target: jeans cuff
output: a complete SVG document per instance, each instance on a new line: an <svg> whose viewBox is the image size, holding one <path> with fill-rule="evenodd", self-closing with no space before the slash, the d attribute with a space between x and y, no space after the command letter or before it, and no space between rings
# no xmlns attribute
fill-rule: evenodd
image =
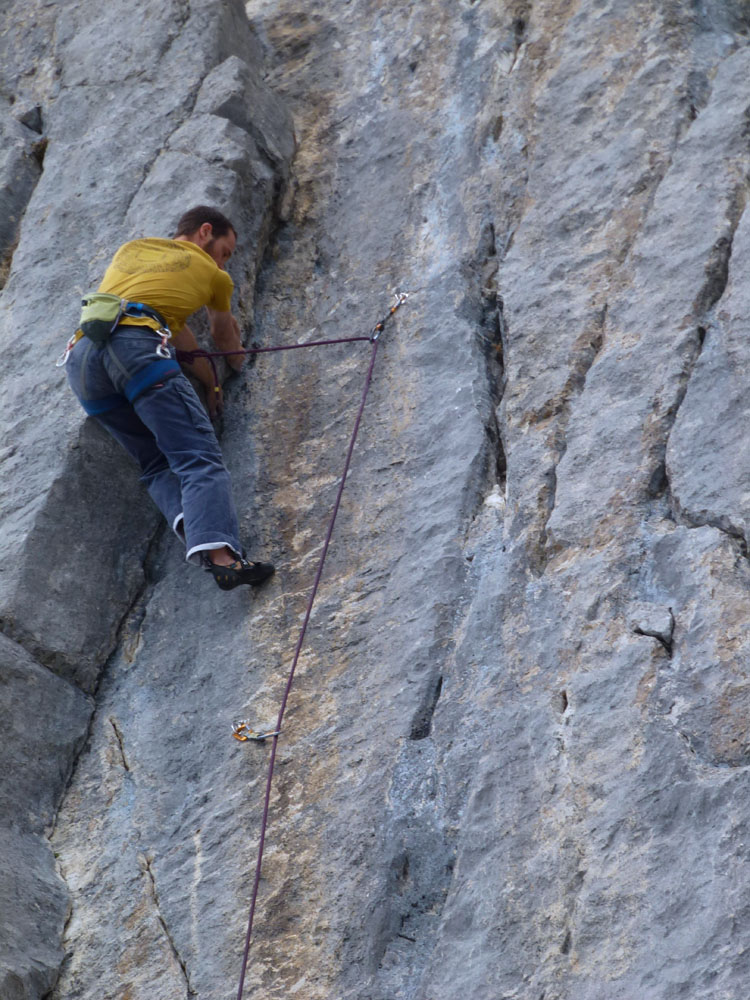
<svg viewBox="0 0 750 1000"><path fill-rule="evenodd" d="M186 554L186 560L197 565L201 565L201 557L200 553L221 548L226 546L230 549L237 559L241 559L241 553L233 543L223 540L218 540L193 546Z"/></svg>

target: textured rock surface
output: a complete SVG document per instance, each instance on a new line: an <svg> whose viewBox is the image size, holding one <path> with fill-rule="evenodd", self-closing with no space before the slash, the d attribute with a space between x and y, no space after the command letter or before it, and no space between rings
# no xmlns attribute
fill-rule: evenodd
<svg viewBox="0 0 750 1000"><path fill-rule="evenodd" d="M68 904L67 889L56 871L48 839L73 760L81 750L87 732L91 706L89 697L36 663L28 653L0 635L0 726L4 737L0 743L0 771L4 777L0 792L0 839L3 861L3 876L0 880L0 939L2 943L0 974L0 996L7 1000L44 995L55 982L62 957L62 931Z"/></svg>
<svg viewBox="0 0 750 1000"><path fill-rule="evenodd" d="M22 1000L47 995L59 975L70 896L56 870L49 839L60 797L89 725L92 694L123 623L145 585L143 565L159 523L129 465L94 423L83 424L60 371L51 364L75 325L78 296L99 279L112 248L134 234L168 234L185 206L203 201L219 202L236 219L244 238L233 269L239 315L251 314L257 267L285 194L294 142L290 116L261 81L261 51L240 3L170 3L153 19L148 6L123 3L7 4L0 44L0 110L3 153L0 162L0 248L8 275L0 304L3 356L2 474L3 554L0 576L0 617L8 650L3 659L4 775L2 840L6 864L0 882L4 931L0 944L0 998ZM232 102L252 100L259 108L258 118L236 114ZM103 854L94 836L83 836L98 857Z"/></svg>
<svg viewBox="0 0 750 1000"><path fill-rule="evenodd" d="M204 195L224 203L242 222L238 307L249 318L260 252L274 234L256 289L254 338L267 343L367 331L397 286L416 292L386 338L282 740L246 995L313 1000L633 1000L733 1000L745 994L750 968L746 868L750 828L747 532L750 458L745 444L748 232L750 18L743 2L617 4L615 0L389 5L352 0L309 10L285 0L250 0L251 36L236 7L209 5L152 13L154 49L98 70L87 51L89 7L39 8L35 36L24 13L14 23L40 57L8 50L20 108L40 107L48 144L1 302L5 348L3 620L11 656L64 690L78 713L95 690L97 709L51 833L49 820L80 739L73 724L49 787L9 786L13 803L40 803L13 836L17 853L32 838L36 855L19 869L36 892L50 885L50 932L2 958L19 997L42 998L65 951L53 998L224 998L236 990L269 748L233 742L229 723L245 715L263 725L275 718L364 376L367 346L265 356L229 386L224 444L248 541L279 564L278 576L257 594L222 594L181 560L116 453L80 416L50 368L72 289L86 286L118 240ZM127 156L87 158L69 131L73 119L103 141L116 107ZM296 122L295 199L285 223L274 227L293 147L285 106ZM95 16L118 28L141 12L110 7ZM50 834L71 910L50 872ZM85 255L44 251L73 241Z"/></svg>

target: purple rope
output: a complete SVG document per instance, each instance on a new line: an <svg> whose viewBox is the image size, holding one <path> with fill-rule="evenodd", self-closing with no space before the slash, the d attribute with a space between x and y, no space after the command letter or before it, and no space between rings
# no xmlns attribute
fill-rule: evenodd
<svg viewBox="0 0 750 1000"><path fill-rule="evenodd" d="M218 393L220 385L216 363L214 359L218 357L227 357L237 355L246 355L290 350L308 347L365 341L373 342L373 337L356 336L358 337L343 338L258 348L245 348L232 351L207 351L201 348L190 351L176 350L176 359L181 363L192 364L197 358L204 358L208 360L212 369L214 384L214 390Z"/></svg>
<svg viewBox="0 0 750 1000"><path fill-rule="evenodd" d="M372 377L379 342L373 340L371 358L365 381L360 404L351 438L337 495L333 509L303 623L301 628L275 728L280 732L297 665L315 599L321 579L326 558L342 496ZM242 1000L253 925L261 875L261 869L269 812L272 783L278 740L278 735L274 735L268 770L259 844L251 902L237 1000ZM361 337L351 339L366 340L372 339Z"/></svg>
<svg viewBox="0 0 750 1000"><path fill-rule="evenodd" d="M189 363L197 358L204 357L210 360L216 357L225 357L237 355L246 355L290 350L316 346L321 346L362 341L372 341L372 337L358 336L357 337L333 339L267 347L238 349L233 351L214 351L210 352L200 349L189 351L177 350L177 360Z"/></svg>

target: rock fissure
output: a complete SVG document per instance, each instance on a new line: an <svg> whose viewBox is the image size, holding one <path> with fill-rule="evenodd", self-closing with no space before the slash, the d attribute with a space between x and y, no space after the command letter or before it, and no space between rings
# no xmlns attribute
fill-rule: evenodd
<svg viewBox="0 0 750 1000"><path fill-rule="evenodd" d="M673 654L673 641L674 619L672 614L672 626L670 632L666 635L661 632L652 631L639 627L634 628L634 634L656 639L666 651L670 659Z"/></svg>
<svg viewBox="0 0 750 1000"><path fill-rule="evenodd" d="M443 678L440 674L436 679L429 684L423 703L413 717L410 729L410 740L420 740L429 736L432 728L432 720L443 687Z"/></svg>
<svg viewBox="0 0 750 1000"><path fill-rule="evenodd" d="M81 743L78 753L69 763L69 769L64 786L56 806L54 817L47 837L52 843L57 828L59 816L65 805L66 799L75 780L79 761L90 745L93 731L99 712L100 704L99 695L102 683L107 675L107 668L122 646L124 637L128 632L131 622L142 618L144 608L148 603L148 595L153 584L147 569L151 565L156 547L164 535L164 529L160 526L156 531L149 545L144 561L144 581L142 586L120 620L115 638L96 680L94 690L88 693L92 700L92 709L85 738ZM129 773L131 769L125 752L123 735L115 717L110 717L109 722L118 746L124 770Z"/></svg>
<svg viewBox="0 0 750 1000"><path fill-rule="evenodd" d="M45 135L40 138L37 130L8 115L5 121L0 119L0 147L5 147L0 162L0 296L8 280L19 243L24 216L42 175L48 140ZM42 129L42 119L40 113L38 127Z"/></svg>
<svg viewBox="0 0 750 1000"><path fill-rule="evenodd" d="M122 732L115 718L110 716L108 720L114 733L117 743L122 764L122 765L126 772L130 772L131 768L128 762L125 752L123 736Z"/></svg>
<svg viewBox="0 0 750 1000"><path fill-rule="evenodd" d="M667 460L670 438L681 408L686 398L692 377L698 365L708 339L716 331L713 322L717 307L726 291L729 280L729 271L735 235L745 211L747 194L745 186L736 188L730 200L730 224L728 230L714 244L705 265L705 280L693 303L693 310L701 318L686 346L685 357L674 400L664 413L662 439L658 449L657 460L649 483L648 494L651 498L665 496L671 517L675 522L690 527L711 526L742 542L747 549L747 541L743 528L734 523L732 517L727 515L715 516L708 511L701 513L683 508L672 488Z"/></svg>
<svg viewBox="0 0 750 1000"><path fill-rule="evenodd" d="M607 302L594 314L589 328L576 341L568 376L560 393L546 403L544 407L533 415L532 422L540 422L554 417L553 431L548 441L553 460L545 475L545 490L543 498L545 518L533 550L532 567L536 575L542 575L553 552L550 547L548 537L548 525L555 509L557 488L557 469L567 449L567 429L575 401L583 395L588 375L603 347L608 307ZM559 546L555 545L554 552L558 551Z"/></svg>
<svg viewBox="0 0 750 1000"><path fill-rule="evenodd" d="M486 220L481 229L479 244L476 255L462 268L467 290L462 311L473 326L483 365L484 387L480 403L484 428L484 441L481 460L481 473L474 492L472 512L466 521L469 534L489 493L504 495L507 483L507 459L504 446L500 415L500 408L505 388L505 346L507 339L503 301L498 292L497 281L499 263L494 224Z"/></svg>
<svg viewBox="0 0 750 1000"><path fill-rule="evenodd" d="M210 70L206 70L197 82L193 85L186 99L186 107L177 116L176 123L168 135L154 152L148 162L143 165L141 172L141 179L133 191L127 203L123 214L126 219L148 181L158 161L169 148L170 141L189 120L197 102L199 93Z"/></svg>
<svg viewBox="0 0 750 1000"><path fill-rule="evenodd" d="M150 898L157 918L174 959L179 967L183 977L188 1000L199 995L192 986L187 966L180 953L161 908L154 869L153 858L146 854L140 854L138 858L139 865L144 876L147 880Z"/></svg>
<svg viewBox="0 0 750 1000"><path fill-rule="evenodd" d="M172 16L170 25L171 31L163 47L158 54L158 59L162 60L167 56L174 45L180 38L182 29L188 24L191 16L191 5L190 0L175 0L177 10Z"/></svg>
<svg viewBox="0 0 750 1000"><path fill-rule="evenodd" d="M742 745L737 747L738 752L732 760L712 754L705 742L698 734L684 730L670 718L667 712L667 718L671 723L675 732L685 744L689 753L696 763L717 772L745 772L750 771L750 740L745 740Z"/></svg>
<svg viewBox="0 0 750 1000"><path fill-rule="evenodd" d="M495 226L488 222L483 237L483 252L479 267L481 304L479 336L484 347L485 364L490 405L486 429L489 445L490 478L502 491L506 488L507 461L498 413L505 389L505 346L508 342L503 298L499 294L497 284L499 263L495 235Z"/></svg>
<svg viewBox="0 0 750 1000"><path fill-rule="evenodd" d="M531 2L522 2L516 5L515 16L512 24L513 38L513 50L510 62L506 72L508 76L514 71L523 47L526 42L528 33L528 20L531 13Z"/></svg>
<svg viewBox="0 0 750 1000"><path fill-rule="evenodd" d="M689 71L685 80L683 91L683 102L685 109L685 114L678 126L677 139L681 140L709 103L711 95L711 76L715 75L716 67L712 67L709 73L696 69Z"/></svg>
<svg viewBox="0 0 750 1000"><path fill-rule="evenodd" d="M735 189L730 197L728 213L729 219L728 231L714 243L705 265L705 281L693 304L694 313L699 316L706 314L717 305L726 291L735 235L745 210L747 199L747 186L743 184Z"/></svg>

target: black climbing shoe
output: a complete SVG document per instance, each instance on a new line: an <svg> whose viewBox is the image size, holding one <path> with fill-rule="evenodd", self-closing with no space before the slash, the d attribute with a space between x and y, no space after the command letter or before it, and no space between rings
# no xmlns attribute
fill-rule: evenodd
<svg viewBox="0 0 750 1000"><path fill-rule="evenodd" d="M212 574L220 589L228 591L240 585L259 586L275 572L275 568L272 564L257 562L250 562L242 558L227 566L211 564L205 568Z"/></svg>

